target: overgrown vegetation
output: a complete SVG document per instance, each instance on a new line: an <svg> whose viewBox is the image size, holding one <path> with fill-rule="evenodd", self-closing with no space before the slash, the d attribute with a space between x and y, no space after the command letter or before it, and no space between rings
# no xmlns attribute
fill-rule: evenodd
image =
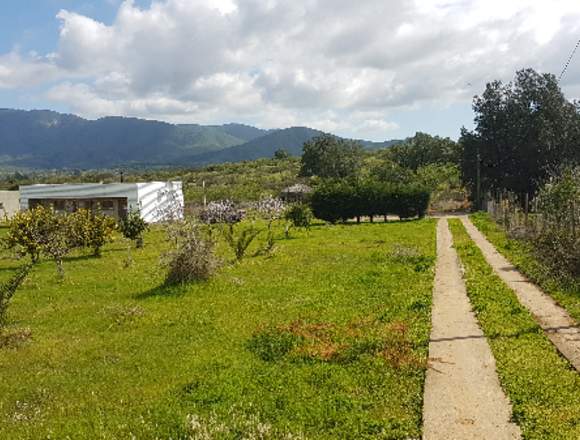
<svg viewBox="0 0 580 440"><path fill-rule="evenodd" d="M183 438L204 434L246 437L260 433L265 438L357 438L420 438L423 386L429 334L429 315L433 273L431 264L423 271L416 271L414 263L392 257L392 249L398 246L415 249L417 254L433 260L435 252L435 223L426 220L413 222L323 227L314 223L308 232L296 229L291 240L280 240L275 258L251 257L216 272L209 283L191 283L175 288L164 285L167 271L158 268L159 253L175 247L162 228L153 227L144 234L148 245L135 255L135 264L123 270L125 244L118 240L103 247L103 258L75 258L66 261L67 277L62 283L54 283L52 266L42 258L11 303L10 316L21 328L31 327L35 338L17 349L1 351L0 363L0 438L132 438ZM265 361L247 348L248 341L263 328L291 328L310 337L302 346L305 358L299 360L284 356L275 361ZM325 326L320 341L347 342L351 348L340 349L332 360L325 360L325 352L311 336L314 324ZM0 258L0 277L5 280L14 273L13 260ZM273 223L276 238L284 234L282 221ZM217 256L226 256L229 250L222 245L216 247Z"/></svg>
<svg viewBox="0 0 580 440"><path fill-rule="evenodd" d="M30 256L32 263L37 263L42 255L51 258L56 264L58 273L61 279L64 275L63 260L74 248L90 248L94 256L99 256L102 247L111 240L116 224L112 218L82 209L70 214L57 214L53 209L39 206L29 210L17 212L8 222L8 233L4 240L4 244L7 248L15 250L18 254Z"/></svg>
<svg viewBox="0 0 580 440"><path fill-rule="evenodd" d="M218 260L215 254L215 241L202 226L190 220L184 222L171 225L168 230L168 239L172 244L171 250L167 251L163 257L162 264L166 269L165 284L171 285L187 283L199 281L208 281L218 267Z"/></svg>
<svg viewBox="0 0 580 440"><path fill-rule="evenodd" d="M459 220L452 220L450 225L453 233L455 246L465 269L465 276L468 294L482 328L488 340L495 358L501 384L511 401L513 408L513 416L527 439L576 439L580 437L580 377L565 359L561 357L530 314L519 302L513 291L506 286L487 263L477 246L472 242Z"/></svg>
<svg viewBox="0 0 580 440"><path fill-rule="evenodd" d="M533 282L537 284L547 293L556 299L576 320L580 322L580 281L578 277L572 278L568 275L561 277L559 270L554 270L542 260L538 256L535 243L527 240L512 238L485 213L477 213L470 217L474 224L499 251L527 277Z"/></svg>

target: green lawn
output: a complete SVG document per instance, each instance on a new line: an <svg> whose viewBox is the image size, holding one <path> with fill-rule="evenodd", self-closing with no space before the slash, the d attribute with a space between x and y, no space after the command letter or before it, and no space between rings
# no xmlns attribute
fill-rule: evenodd
<svg viewBox="0 0 580 440"><path fill-rule="evenodd" d="M435 222L425 220L412 222L332 226L316 225L308 231L294 231L292 239L279 239L274 257L249 257L237 265L225 265L211 282L170 289L161 287L163 276L158 267L160 253L168 245L161 230L148 233L144 250L134 251L135 264L125 269L126 246L120 241L108 246L100 258L78 256L65 262L66 280L58 283L52 262L41 262L16 294L10 309L10 333L29 328L32 338L13 348L0 348L0 428L1 439L70 438L142 439L153 438L374 438L420 438L423 387L429 337L431 294L435 253ZM19 263L7 257L0 260L0 277L5 280Z"/></svg>
<svg viewBox="0 0 580 440"><path fill-rule="evenodd" d="M514 293L507 287L486 262L480 250L471 240L459 220L451 220L450 224L456 248L465 270L465 277L468 294L480 324L488 340L495 358L500 381L513 406L513 417L520 426L525 439L576 440L580 438L580 376L557 351L530 314L518 301Z"/></svg>
<svg viewBox="0 0 580 440"><path fill-rule="evenodd" d="M536 259L530 246L523 242L508 238L504 230L499 227L487 214L477 213L470 217L475 226L480 230L495 247L503 255L533 282L540 286L544 291L552 296L576 321L580 322L580 280L563 280L554 276L546 266Z"/></svg>

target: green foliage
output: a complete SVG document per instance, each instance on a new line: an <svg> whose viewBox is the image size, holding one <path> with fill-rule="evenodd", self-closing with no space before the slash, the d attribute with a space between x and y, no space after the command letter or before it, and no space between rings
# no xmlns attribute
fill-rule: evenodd
<svg viewBox="0 0 580 440"><path fill-rule="evenodd" d="M162 266L168 270L165 279L165 284L170 285L180 284L201 281L207 281L212 277L218 267L219 263L215 253L215 242L206 232L205 234L201 226L190 221L186 221L170 225L168 232L168 241L174 243L174 247L165 253L162 260Z"/></svg>
<svg viewBox="0 0 580 440"><path fill-rule="evenodd" d="M6 282L0 284L0 334L4 329L7 322L7 311L9 303L18 288L28 275L32 266L31 264L26 264L18 269L14 275Z"/></svg>
<svg viewBox="0 0 580 440"><path fill-rule="evenodd" d="M256 331L247 344L247 349L264 361L276 361L281 359L300 343L300 338L294 334L272 326L267 328Z"/></svg>
<svg viewBox="0 0 580 440"><path fill-rule="evenodd" d="M360 167L363 156L363 151L362 146L353 141L349 141L330 135L324 135L315 138L304 144L300 173L301 176L318 176L324 178L344 178L356 175Z"/></svg>
<svg viewBox="0 0 580 440"><path fill-rule="evenodd" d="M124 237L130 240L133 240L137 242L137 248L142 246L143 233L147 230L147 225L145 221L141 218L139 211L133 211L128 212L125 218L121 219L119 223L119 228Z"/></svg>
<svg viewBox="0 0 580 440"><path fill-rule="evenodd" d="M8 222L8 234L4 242L8 248L14 248L19 252L30 256L33 263L36 263L39 259L50 230L56 221L56 217L53 210L42 206L38 206L30 210L17 212Z"/></svg>
<svg viewBox="0 0 580 440"><path fill-rule="evenodd" d="M388 159L381 159L370 168L370 176L382 182L397 183L410 183L416 181L416 176L413 170L404 167L392 160Z"/></svg>
<svg viewBox="0 0 580 440"><path fill-rule="evenodd" d="M261 230L252 225L242 224L229 224L221 228L222 234L226 242L234 254L237 261L241 261L244 257L247 250L256 237L260 234Z"/></svg>
<svg viewBox="0 0 580 440"><path fill-rule="evenodd" d="M400 167L412 170L416 170L422 167L436 164L440 165L451 164L459 165L461 156L461 145L449 138L442 138L438 136L432 136L425 133L417 132L414 137L408 138L403 143L390 147L384 151L383 157L399 165Z"/></svg>
<svg viewBox="0 0 580 440"><path fill-rule="evenodd" d="M461 142L464 147L462 159L462 172L465 183L474 191L476 184L476 171L478 152L480 156L481 184L482 191L508 191L520 194L526 193L533 196L537 188L556 170L563 164L580 164L580 116L577 105L566 100L554 75L550 74L540 74L531 69L517 71L515 81L505 84L500 81L488 83L483 94L474 98L473 106L475 113L475 131L462 130Z"/></svg>
<svg viewBox="0 0 580 440"><path fill-rule="evenodd" d="M189 170L180 176L184 183L184 195L187 201L194 204L201 205L203 201L204 191L201 183L205 181L205 195L208 202L222 200L231 200L237 203L248 201L256 201L273 194L277 195L285 188L296 183L296 176L299 170L299 159L291 158L286 160L260 160L249 162L213 165L197 170Z"/></svg>
<svg viewBox="0 0 580 440"><path fill-rule="evenodd" d="M410 264L389 260L386 256L395 243L418 248L420 253L435 257L435 228L432 221L312 228L310 232L297 231L293 240L280 240L276 258L243 260L215 273L210 282L163 287L166 271L156 270L160 253L175 247L161 226L154 225L144 234L148 246L136 254L131 270L122 270L127 244L119 239L103 247L103 258L74 258L67 262L67 281L54 284L51 264L38 264L10 303L9 318L21 328L30 328L34 336L24 347L0 352L0 439L95 438L182 439L201 435L201 429L213 427L215 438L251 438L245 423L252 418L270 427L269 438L325 438L332 439L421 438L423 388L425 369L393 367L392 361L357 350L349 362L291 361L264 362L245 348L256 329L295 322L324 323L343 329L365 316L380 317L380 323L407 322L412 353L426 366L429 339L432 272L416 272ZM0 261L0 281L6 281L16 267L6 251ZM226 258L230 249L218 244L216 252ZM276 236L283 234L283 224L274 223Z"/></svg>
<svg viewBox="0 0 580 440"><path fill-rule="evenodd" d="M291 222L292 226L297 227L302 227L306 228L310 226L312 219L313 215L311 210L309 206L301 203L292 204L285 209L284 216L285 220Z"/></svg>
<svg viewBox="0 0 580 440"><path fill-rule="evenodd" d="M522 430L525 439L580 439L580 376L557 351L525 307L521 305L513 291L507 287L486 262L479 249L471 240L459 220L452 220L450 225L453 233L455 245L464 267L468 295L476 313L479 322L488 340L495 358L500 381L512 404L514 419Z"/></svg>
<svg viewBox="0 0 580 440"><path fill-rule="evenodd" d="M430 193L424 186L418 184L396 185L385 183L372 179L345 181L333 181L329 180L322 183L315 189L311 199L311 204L314 215L320 219L334 223L340 220L345 221L354 217L367 216L371 218L378 215L386 216L392 214L398 215L400 218L423 217L428 209Z"/></svg>
<svg viewBox="0 0 580 440"><path fill-rule="evenodd" d="M285 149L281 148L277 150L276 150L274 154L274 159L279 160L285 160L289 158L290 156L289 152Z"/></svg>
<svg viewBox="0 0 580 440"><path fill-rule="evenodd" d="M85 247L91 249L94 256L100 256L102 247L113 239L113 234L117 226L116 221L111 217L107 216L84 209L80 209L75 212L68 215L69 225L71 237L75 247Z"/></svg>

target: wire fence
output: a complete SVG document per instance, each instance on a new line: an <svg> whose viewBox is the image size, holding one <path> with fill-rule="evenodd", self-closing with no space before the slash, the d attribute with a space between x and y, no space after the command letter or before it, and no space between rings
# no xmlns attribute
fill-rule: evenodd
<svg viewBox="0 0 580 440"><path fill-rule="evenodd" d="M565 201L554 209L548 209L538 198L530 199L527 194L519 195L512 193L501 193L494 196L488 195L487 199L484 204L484 208L497 223L501 224L509 235L524 238L533 238L552 231L569 236L573 240L580 238L580 201L574 199Z"/></svg>

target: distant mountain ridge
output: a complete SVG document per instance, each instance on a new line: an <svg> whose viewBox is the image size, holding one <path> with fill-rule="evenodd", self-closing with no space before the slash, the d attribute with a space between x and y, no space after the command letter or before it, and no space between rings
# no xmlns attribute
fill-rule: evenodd
<svg viewBox="0 0 580 440"><path fill-rule="evenodd" d="M22 110L0 109L0 167L49 168L108 168L122 166L156 166L171 165L194 166L222 162L234 162L272 156L277 149L284 148L292 155L301 155L303 143L324 132L306 127L295 127L273 130L265 130L247 125L231 123L222 125L172 124L165 122L123 117L106 117L95 120L89 120L70 114L64 114L48 110ZM380 143L360 141L365 148L374 149L391 145L401 141L387 141Z"/></svg>

